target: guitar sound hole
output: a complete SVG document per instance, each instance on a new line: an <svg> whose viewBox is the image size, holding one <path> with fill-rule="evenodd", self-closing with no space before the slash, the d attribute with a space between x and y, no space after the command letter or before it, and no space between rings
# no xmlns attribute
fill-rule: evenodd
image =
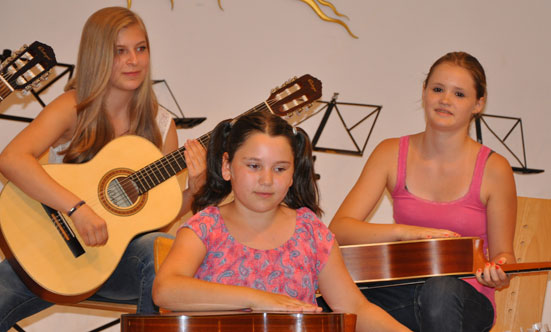
<svg viewBox="0 0 551 332"><path fill-rule="evenodd" d="M114 205L121 208L126 208L132 206L137 200L139 196L138 192L138 188L133 181L126 177L120 177L115 179L108 184L107 190L107 194L110 202Z"/></svg>

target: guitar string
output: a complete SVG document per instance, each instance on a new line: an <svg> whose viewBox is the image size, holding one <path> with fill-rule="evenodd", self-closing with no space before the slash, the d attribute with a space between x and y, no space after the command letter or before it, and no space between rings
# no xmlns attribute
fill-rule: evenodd
<svg viewBox="0 0 551 332"><path fill-rule="evenodd" d="M10 65L7 66L2 68L2 70L5 70L5 74L2 75L7 82L13 81L13 78L17 71L17 69L15 73L10 73L8 70L8 68L12 68L14 70L15 63L13 60ZM21 79L25 80L24 76L22 75L18 75ZM21 58L20 59L22 61L26 61ZM26 72L30 72L30 69L26 71ZM26 65L27 63L23 64Z"/></svg>
<svg viewBox="0 0 551 332"><path fill-rule="evenodd" d="M10 84L10 78L11 76L6 77L5 75L1 74L0 75L3 78L0 81L1 82L3 83L1 87L0 85L0 97L2 97L2 99L6 97L14 90L12 86ZM12 89L9 88L12 87Z"/></svg>

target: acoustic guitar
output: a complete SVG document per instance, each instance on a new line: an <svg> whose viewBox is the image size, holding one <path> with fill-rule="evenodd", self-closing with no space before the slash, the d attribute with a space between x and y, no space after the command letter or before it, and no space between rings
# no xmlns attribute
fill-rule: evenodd
<svg viewBox="0 0 551 332"><path fill-rule="evenodd" d="M36 88L41 81L47 79L50 69L57 64L52 47L36 41L29 46L25 45L20 49L14 52L14 54L3 61L0 65L0 102L2 101L15 90L23 90L28 93L32 88Z"/></svg>
<svg viewBox="0 0 551 332"><path fill-rule="evenodd" d="M183 147L163 157L160 151L150 142L142 137L127 135L115 139L109 143L90 161L80 164L66 164L44 165L45 171L58 182L84 200L101 217L106 221L109 233L109 239L106 245L99 247L87 247L77 233L71 220L62 212L54 210L32 199L10 182L5 185L0 196L0 247L15 270L28 287L36 294L47 301L59 303L71 303L78 302L92 295L107 279L115 269L131 239L141 233L161 228L174 220L180 211L182 200L181 189L175 175L186 168ZM321 82L309 74L287 82L282 86L273 90L268 99L244 113L268 112L288 118L293 112L302 110L321 97ZM206 147L211 136L208 132L197 140Z"/></svg>
<svg viewBox="0 0 551 332"><path fill-rule="evenodd" d="M121 332L128 332L233 332L237 331L242 332L268 331L273 332L355 332L356 315L341 313L311 313L236 311L215 312L195 312L169 313L153 315L127 314L121 316Z"/></svg>
<svg viewBox="0 0 551 332"><path fill-rule="evenodd" d="M449 238L354 245L346 245L340 246L345 264L354 281L362 288L371 288L424 282L427 278L438 276L457 276L461 278L473 277L479 267L483 269L487 261L483 252L483 240L476 237L464 237L462 238ZM508 274L541 272L551 270L551 262L539 262L535 263L518 263L506 264L499 266Z"/></svg>

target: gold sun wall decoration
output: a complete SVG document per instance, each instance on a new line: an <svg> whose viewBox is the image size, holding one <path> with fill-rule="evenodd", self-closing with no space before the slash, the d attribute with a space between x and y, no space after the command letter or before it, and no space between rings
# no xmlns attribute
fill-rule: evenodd
<svg viewBox="0 0 551 332"><path fill-rule="evenodd" d="M336 23L344 27L347 31L352 37L357 39L358 37L352 33L348 26L341 20L337 18L333 18L328 16L324 13L320 7L320 5L328 7L332 10L335 15L349 19L346 15L339 13L335 6L331 2L324 0L299 0L310 6L314 11L321 19L332 23ZM127 7L130 8L132 4L132 0L127 0ZM220 9L223 10L221 3L221 0L217 0ZM170 0L172 10L174 7L174 0Z"/></svg>

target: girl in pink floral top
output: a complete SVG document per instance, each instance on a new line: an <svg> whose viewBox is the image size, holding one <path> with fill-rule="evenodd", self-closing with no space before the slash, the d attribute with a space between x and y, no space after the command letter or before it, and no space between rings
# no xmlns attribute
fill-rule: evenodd
<svg viewBox="0 0 551 332"><path fill-rule="evenodd" d="M358 331L409 331L384 311L367 300L356 287L346 269L337 243L333 235L317 217L321 213L309 139L303 131L292 127L282 119L271 114L258 112L240 117L235 123L228 121L221 122L212 133L207 156L207 182L195 198L194 211L200 211L179 230L172 249L160 269L154 282L153 297L156 304L169 310L221 310L250 308L254 310L300 311L322 311L316 304L315 292L318 288L333 311L356 313ZM220 204L231 192L234 199L226 204Z"/></svg>
<svg viewBox="0 0 551 332"><path fill-rule="evenodd" d="M317 277L325 265L335 238L320 220L307 208L301 208L297 210L296 224L294 234L280 246L265 250L261 250L250 247L235 240L229 232L221 215L218 207L211 206L194 216L186 225L194 231L208 249L209 259L205 259L195 274L195 278L224 284L244 286L290 296L307 303L316 304L315 292L318 286Z"/></svg>

